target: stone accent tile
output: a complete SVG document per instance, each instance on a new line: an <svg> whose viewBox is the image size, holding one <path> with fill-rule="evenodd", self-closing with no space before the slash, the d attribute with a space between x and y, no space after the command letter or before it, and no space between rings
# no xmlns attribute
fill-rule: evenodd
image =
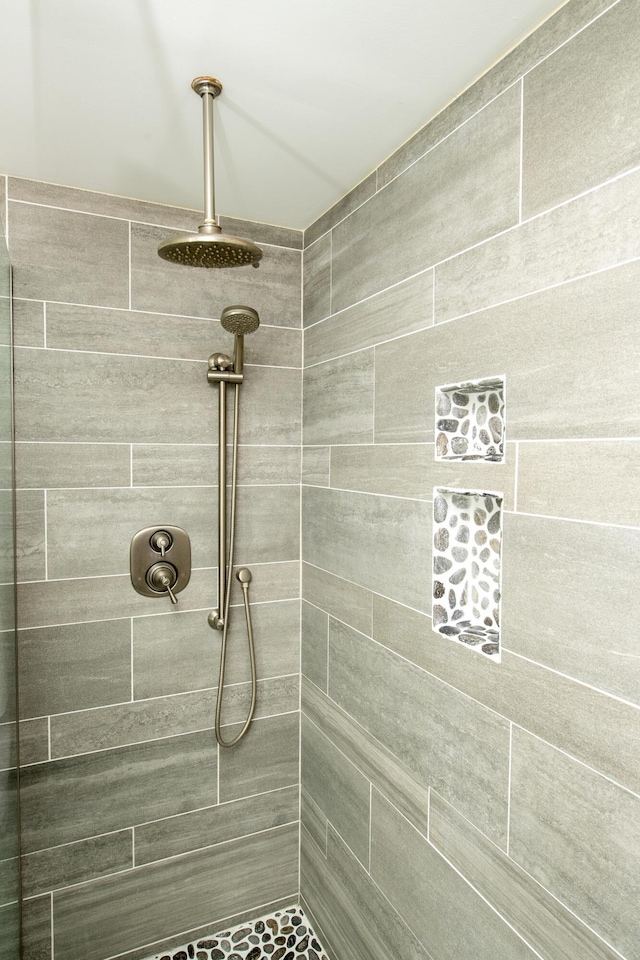
<svg viewBox="0 0 640 960"><path fill-rule="evenodd" d="M515 728L513 741L510 848L510 856L548 890L578 916L588 917L590 926L623 955L633 955L640 937L640 919L636 906L640 897L640 799L522 730Z"/></svg>
<svg viewBox="0 0 640 960"><path fill-rule="evenodd" d="M247 304L257 310L263 323L270 326L301 327L300 289L301 277L301 252L278 246L266 246L259 270L259 283L253 268L216 272L220 275L213 286L208 272L168 263L157 256L157 247L166 237L166 230L153 226L133 223L131 242L132 272L132 308L137 310L205 317L219 316L222 309L229 304Z"/></svg>
<svg viewBox="0 0 640 960"><path fill-rule="evenodd" d="M303 715L301 719L302 728L301 751L301 783L331 824L364 867L368 869L369 855L370 783L314 724Z"/></svg>
<svg viewBox="0 0 640 960"><path fill-rule="evenodd" d="M334 443L367 443L373 441L374 373L374 358L372 349L305 369L303 377L304 404L303 417L303 443L310 445L318 445Z"/></svg>
<svg viewBox="0 0 640 960"><path fill-rule="evenodd" d="M156 444L134 445L133 452L133 486L188 486L217 485L217 445ZM238 485L259 485L300 484L300 449L295 446L245 446L240 447L238 459Z"/></svg>
<svg viewBox="0 0 640 960"><path fill-rule="evenodd" d="M234 341L221 327L217 319L177 316L53 303L47 305L47 344L50 348L205 361L215 349L232 354ZM245 364L301 367L301 332L286 328L267 326L263 323L256 336L248 337L245 342Z"/></svg>
<svg viewBox="0 0 640 960"><path fill-rule="evenodd" d="M9 177L9 199L128 220L134 220L182 229L196 229L202 218L202 213L199 211L154 203L56 184L22 178Z"/></svg>
<svg viewBox="0 0 640 960"><path fill-rule="evenodd" d="M501 372L506 376L506 430L508 440L619 436L637 437L640 423L640 393L636 390L635 371L640 363L640 346L636 325L637 290L640 283L640 262L634 262L546 290L419 333L407 339L376 347L376 442L413 442L433 439L431 416L436 386ZM401 365L403 377L391 377L385 372Z"/></svg>
<svg viewBox="0 0 640 960"><path fill-rule="evenodd" d="M148 700L59 715L51 718L51 751L54 759L203 731L213 729L214 723L217 690L215 688ZM283 714L297 710L299 702L299 679L296 674L289 677L258 680L256 718ZM223 717L223 723L244 722L250 703L250 684L244 683L225 687Z"/></svg>
<svg viewBox="0 0 640 960"><path fill-rule="evenodd" d="M515 444L508 444L504 464L488 464L474 463L470 469L468 464L459 461L435 462L433 443L401 445L377 443L373 445L346 445L331 447L331 484L333 488L417 499L432 500L435 485L464 489L498 490L504 492L506 509L513 509L516 454Z"/></svg>
<svg viewBox="0 0 640 960"><path fill-rule="evenodd" d="M638 165L637 143L640 136L640 116L636 108L640 93L640 57L636 40L640 30L640 10L636 3L623 0L529 73L524 80L523 211L527 218Z"/></svg>
<svg viewBox="0 0 640 960"><path fill-rule="evenodd" d="M431 633L430 619L381 597L374 597L374 637L377 641L504 717L509 719L629 788L640 793L640 749L637 736L638 710L634 707L509 653L507 638L504 643L500 668L482 658L473 656L463 647ZM616 730L617 749L612 750L611 730Z"/></svg>
<svg viewBox="0 0 640 960"><path fill-rule="evenodd" d="M612 4L612 0L582 0L579 4L567 3L451 103L381 164L377 171L378 189L397 176L407 167L455 129L531 68Z"/></svg>
<svg viewBox="0 0 640 960"><path fill-rule="evenodd" d="M374 172L361 181L309 226L304 233L304 245L305 249L347 216L374 194L376 190L376 176Z"/></svg>
<svg viewBox="0 0 640 960"><path fill-rule="evenodd" d="M640 170L626 175L591 192L466 251L436 267L436 288L435 319L440 322L538 291L640 257Z"/></svg>
<svg viewBox="0 0 640 960"><path fill-rule="evenodd" d="M426 835L428 802L428 787L419 774L412 771L406 763L402 761L344 711L333 701L307 680L302 678L302 710L348 760L368 778L378 790L391 799L398 810L419 830Z"/></svg>
<svg viewBox="0 0 640 960"><path fill-rule="evenodd" d="M129 444L55 443L19 443L15 446L16 476L17 487L26 488L120 487L130 485L130 464L131 454Z"/></svg>
<svg viewBox="0 0 640 960"><path fill-rule="evenodd" d="M135 827L135 852L136 866L180 855L190 851L253 834L298 820L298 786L291 786L268 793L216 805L197 811Z"/></svg>
<svg viewBox="0 0 640 960"><path fill-rule="evenodd" d="M19 631L19 656L20 712L22 718L36 717L116 703L129 700L131 695L131 626L126 619L86 624L69 625Z"/></svg>
<svg viewBox="0 0 640 960"><path fill-rule="evenodd" d="M371 593L354 583L349 582L326 571L305 562L302 568L302 590L303 598L318 607L326 611L333 617L345 622L361 632L371 635L372 615L372 597Z"/></svg>
<svg viewBox="0 0 640 960"><path fill-rule="evenodd" d="M328 233L306 248L303 258L303 325L307 327L328 316L331 312L331 234Z"/></svg>
<svg viewBox="0 0 640 960"><path fill-rule="evenodd" d="M44 315L44 302L35 300L21 300L14 297L13 304L13 325L14 345L21 346L44 347L44 330L45 326Z"/></svg>
<svg viewBox="0 0 640 960"><path fill-rule="evenodd" d="M329 481L330 459L331 449L329 446L305 446L302 452L302 483L312 485L329 486Z"/></svg>
<svg viewBox="0 0 640 960"><path fill-rule="evenodd" d="M428 270L387 289L330 317L305 332L305 365L312 364L333 358L420 330L433 325L433 270ZM405 349L411 341L403 342Z"/></svg>
<svg viewBox="0 0 640 960"><path fill-rule="evenodd" d="M167 615L135 618L133 624L133 653L134 695L137 700L217 686L219 671L219 638L207 624L207 611L199 610L175 616ZM259 679L295 674L299 671L300 631L299 600L292 600L259 604L252 600L251 611L256 647L255 651L257 671ZM231 608L229 640L233 653L228 660L225 676L228 685L245 681L250 677L244 609L239 606ZM256 579L251 584L260 578L262 569L259 565L254 571Z"/></svg>
<svg viewBox="0 0 640 960"><path fill-rule="evenodd" d="M504 844L507 830L509 726L507 721L376 643L335 621L330 621L329 696L347 713L420 777L424 784L429 784L496 842Z"/></svg>
<svg viewBox="0 0 640 960"><path fill-rule="evenodd" d="M302 629L301 664L302 674L325 692L327 688L328 648L328 615L320 609L302 600L301 617Z"/></svg>
<svg viewBox="0 0 640 960"><path fill-rule="evenodd" d="M14 272L14 292L17 297L121 307L128 307L129 265L129 235L127 223L112 219L22 203L10 202L11 255Z"/></svg>
<svg viewBox="0 0 640 960"><path fill-rule="evenodd" d="M387 186L333 230L332 289L332 310L337 311L432 265L436 262L509 227L518 222L520 146L520 90L514 87L505 92L399 177ZM438 230L428 229L434 223L438 224Z"/></svg>
<svg viewBox="0 0 640 960"><path fill-rule="evenodd" d="M22 627L75 623L112 618L114 607L124 617L154 615L162 613L162 606L156 598L143 597L131 588L130 575L124 574L119 576L38 582L18 585L18 617ZM253 568L252 594L254 602L299 598L300 569L298 561L260 564L259 569ZM193 570L189 584L180 595L179 610L172 608L164 611L167 616L178 616L190 609L207 610L216 600L216 568Z"/></svg>
<svg viewBox="0 0 640 960"><path fill-rule="evenodd" d="M640 661L635 633L630 627L635 618L637 595L637 569L640 556L640 531L515 515L510 517L503 575L505 603L504 610L509 633L508 647L512 651L607 692L640 705ZM607 578L606 613L603 609L603 558L606 558ZM607 640L603 643L603 626L606 622Z"/></svg>
<svg viewBox="0 0 640 960"><path fill-rule="evenodd" d="M371 875L384 894L424 945L430 956L451 960L533 960L537 956L484 900L444 861L427 841L379 793L374 792L372 810Z"/></svg>
<svg viewBox="0 0 640 960"><path fill-rule="evenodd" d="M518 509L524 512L590 521L635 526L640 525L640 509L633 507L635 486L633 472L640 455L640 441L596 440L570 443L527 443L521 445L519 455L518 494ZM578 490L589 490L590 496L576 496Z"/></svg>
<svg viewBox="0 0 640 960"><path fill-rule="evenodd" d="M31 491L17 490L15 496L16 522L16 575L18 581L40 580L45 578L46 561L45 556L45 491L37 490ZM0 559L0 582L7 583L13 581L12 566L13 546L9 550L3 553ZM0 510L0 516L3 525L12 523L10 504L6 503L6 508ZM5 529L4 544L11 544L10 531ZM6 499L7 494L0 494L0 503L4 495Z"/></svg>
<svg viewBox="0 0 640 960"><path fill-rule="evenodd" d="M192 567L213 566L216 562L216 544L210 534L216 514L216 493L214 487L140 488L129 489L54 491L48 493L48 543L50 554L49 577L103 576L124 573L129 570L129 545L134 534L152 518L170 518L172 523L185 529L191 538ZM299 553L299 491L287 486L258 487L243 487L238 490L238 513L235 557L238 564L298 559ZM96 530L100 531L102 549L98 554L94 547Z"/></svg>
<svg viewBox="0 0 640 960"><path fill-rule="evenodd" d="M22 872L23 896L30 897L60 888L91 880L133 867L132 830L126 830L25 855L22 859Z"/></svg>
<svg viewBox="0 0 640 960"><path fill-rule="evenodd" d="M309 834L325 857L327 854L327 831L328 827L327 820L320 808L303 787L301 787L300 796L300 815L301 825Z"/></svg>
<svg viewBox="0 0 640 960"><path fill-rule="evenodd" d="M551 956L560 960L573 960L578 957L588 960L618 960L619 955L604 943L575 916L538 884L509 857L496 847L432 790L430 799L429 840L435 847L496 909L515 930L542 956Z"/></svg>
<svg viewBox="0 0 640 960"><path fill-rule="evenodd" d="M19 725L20 749L20 757L21 765L41 762L49 759L49 722L47 717L21 721Z"/></svg>
<svg viewBox="0 0 640 960"><path fill-rule="evenodd" d="M425 949L333 829L329 826L326 858L302 830L300 893L310 909L314 925L321 930L321 935L332 957L347 957L351 960L387 960L391 957L409 957L413 960L432 960Z"/></svg>
<svg viewBox="0 0 640 960"><path fill-rule="evenodd" d="M220 751L220 802L257 794L299 783L299 712L253 722L250 733L232 749ZM224 727L222 732L225 740L231 740L240 732L241 724L232 724Z"/></svg>
<svg viewBox="0 0 640 960"><path fill-rule="evenodd" d="M162 818L202 807L209 803L217 788L217 748L210 732L198 733L24 767L21 775L22 829L23 851L27 853L125 828L132 824Z"/></svg>
<svg viewBox="0 0 640 960"><path fill-rule="evenodd" d="M32 899L25 900L22 905L22 960L52 960L52 946L51 896L47 895ZM15 955L9 954L7 960L12 960Z"/></svg>
<svg viewBox="0 0 640 960"><path fill-rule="evenodd" d="M220 920L253 906L286 896L293 897L297 886L298 826L291 825L215 846L156 864L151 864L112 878L101 879L54 895L54 914L57 960L77 960L77 942L83 943L83 960L97 960L152 943L174 934L177 929L193 929L215 921L214 913Z"/></svg>
<svg viewBox="0 0 640 960"><path fill-rule="evenodd" d="M431 576L431 505L426 501L399 499L303 486L303 560L372 591L392 596L412 607L426 611L431 606L427 586ZM411 569L412 577L407 577L406 570Z"/></svg>

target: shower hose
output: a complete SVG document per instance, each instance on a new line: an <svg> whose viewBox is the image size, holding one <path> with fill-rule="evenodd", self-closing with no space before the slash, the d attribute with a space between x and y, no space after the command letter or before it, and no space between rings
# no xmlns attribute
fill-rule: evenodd
<svg viewBox="0 0 640 960"><path fill-rule="evenodd" d="M221 747L229 748L237 744L245 735L251 723L255 711L257 687L257 683L254 644L249 599L249 582L242 581L243 594L251 672L251 700L247 718L242 728L235 738L228 742L223 739L221 731L221 717L225 677L230 603L235 535L238 440L239 408L239 385L234 383L234 422L233 431L229 545L227 574L224 601L223 624L220 659L220 666L215 716L215 737Z"/></svg>

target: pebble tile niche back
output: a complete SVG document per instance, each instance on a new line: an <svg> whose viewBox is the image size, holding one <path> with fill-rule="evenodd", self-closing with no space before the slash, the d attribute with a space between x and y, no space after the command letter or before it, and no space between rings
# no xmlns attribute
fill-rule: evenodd
<svg viewBox="0 0 640 960"><path fill-rule="evenodd" d="M474 381L438 386L435 392L435 434L436 438L435 459L439 461L462 460L503 463L505 446L505 376L496 376Z"/></svg>

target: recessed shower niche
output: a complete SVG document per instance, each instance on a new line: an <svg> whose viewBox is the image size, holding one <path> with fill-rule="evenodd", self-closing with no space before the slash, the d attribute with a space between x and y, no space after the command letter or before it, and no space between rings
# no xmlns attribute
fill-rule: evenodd
<svg viewBox="0 0 640 960"><path fill-rule="evenodd" d="M432 606L433 628L435 632L472 648L496 661L500 660L501 551L502 539L502 513L503 497L501 493L460 490L435 487L433 493L433 561Z"/></svg>
<svg viewBox="0 0 640 960"><path fill-rule="evenodd" d="M439 461L459 460L474 461L503 462L505 438L505 376L498 376L479 380L435 387L435 459Z"/></svg>

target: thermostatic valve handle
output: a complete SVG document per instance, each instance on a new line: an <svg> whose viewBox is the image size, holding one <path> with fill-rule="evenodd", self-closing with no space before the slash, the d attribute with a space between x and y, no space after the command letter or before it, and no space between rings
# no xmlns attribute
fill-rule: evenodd
<svg viewBox="0 0 640 960"><path fill-rule="evenodd" d="M169 549L172 543L172 538L166 531L160 530L154 533L150 539L150 543L153 549L160 553L161 557L164 558L166 550Z"/></svg>
<svg viewBox="0 0 640 960"><path fill-rule="evenodd" d="M169 596L172 604L177 604L178 601L172 589L177 579L177 573L174 567L167 563L157 563L150 568L147 574L147 579L150 586L155 590L159 592L166 592Z"/></svg>

